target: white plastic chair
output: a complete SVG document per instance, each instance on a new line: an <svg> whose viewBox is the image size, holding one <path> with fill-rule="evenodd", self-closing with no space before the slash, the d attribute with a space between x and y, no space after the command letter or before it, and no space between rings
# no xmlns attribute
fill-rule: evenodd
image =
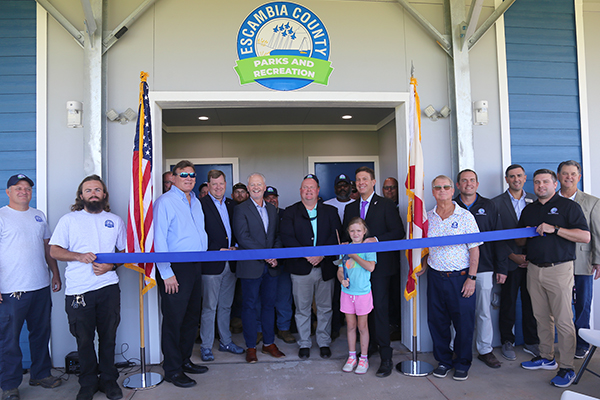
<svg viewBox="0 0 600 400"><path fill-rule="evenodd" d="M560 400L600 400L595 397L593 397L574 392L573 391L565 390L561 396Z"/></svg>
<svg viewBox="0 0 600 400"><path fill-rule="evenodd" d="M588 365L591 359L594 354L597 347L600 346L600 330L595 330L583 328L579 328L579 336L591 345L591 347L588 354L584 360L582 366L581 366L573 383L577 384L581 378L584 372L587 371L600 378L599 374L587 368Z"/></svg>

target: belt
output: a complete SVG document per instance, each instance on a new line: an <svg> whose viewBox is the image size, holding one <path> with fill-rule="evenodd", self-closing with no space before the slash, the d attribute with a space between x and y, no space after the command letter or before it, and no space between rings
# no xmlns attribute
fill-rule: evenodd
<svg viewBox="0 0 600 400"><path fill-rule="evenodd" d="M457 271L440 271L433 269L431 270L443 277L463 276L468 274L468 268L465 268L465 269Z"/></svg>
<svg viewBox="0 0 600 400"><path fill-rule="evenodd" d="M531 263L541 268L545 268L552 267L563 264L570 261L562 261L564 262L550 263L541 263L537 264Z"/></svg>

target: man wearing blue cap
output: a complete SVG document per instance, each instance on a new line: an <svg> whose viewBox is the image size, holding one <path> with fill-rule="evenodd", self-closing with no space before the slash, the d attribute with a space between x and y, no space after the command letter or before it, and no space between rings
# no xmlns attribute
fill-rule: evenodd
<svg viewBox="0 0 600 400"><path fill-rule="evenodd" d="M0 348L2 352L0 359L0 382L3 400L16 400L20 399L18 388L23 379L22 356L19 344L21 330L25 320L28 326L32 361L29 385L53 389L61 384L60 378L51 375L50 370L52 366L48 348L50 333L51 298L50 289L57 293L61 288L61 281L56 261L50 257L49 248L50 231L44 213L29 206L32 196L33 181L25 175L20 174L9 177L6 191L10 203L0 209L0 322ZM51 279L48 269L52 274Z"/></svg>

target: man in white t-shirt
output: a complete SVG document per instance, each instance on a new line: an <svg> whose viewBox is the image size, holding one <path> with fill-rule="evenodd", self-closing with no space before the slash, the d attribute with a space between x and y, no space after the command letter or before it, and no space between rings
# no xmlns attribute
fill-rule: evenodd
<svg viewBox="0 0 600 400"><path fill-rule="evenodd" d="M61 384L61 379L50 374L52 365L48 349L51 327L50 323L51 309L51 289L56 292L61 289L61 282L56 261L50 257L49 246L50 231L44 213L29 206L32 196L33 181L25 175L19 174L9 178L6 191L10 203L0 209L0 347L2 354L0 358L0 385L2 389L2 400L19 400L18 388L22 381L22 354L19 344L20 334L25 320L30 333L29 342L31 356L30 385L53 389ZM49 270L53 273L50 279Z"/></svg>
<svg viewBox="0 0 600 400"><path fill-rule="evenodd" d="M334 206L338 209L338 213L342 222L344 217L344 210L346 206L354 201L354 200L350 198L351 190L351 182L347 175L343 174L339 174L335 179L334 184L335 197L324 202L326 204Z"/></svg>
<svg viewBox="0 0 600 400"><path fill-rule="evenodd" d="M122 252L126 245L125 225L120 217L110 212L109 195L106 186L99 176L91 175L84 179L77 190L76 201L71 207L72 212L65 215L60 219L50 240L52 257L60 261L66 261L65 279L66 291L65 306L72 335L76 337L81 371L79 377L80 389L76 400L91 400L97 390L103 391L110 400L122 399L122 392L117 382L119 374L114 364L116 333L120 320L120 292L115 264L102 264L94 262L98 253ZM94 340L96 330L99 337L99 362L97 361Z"/></svg>

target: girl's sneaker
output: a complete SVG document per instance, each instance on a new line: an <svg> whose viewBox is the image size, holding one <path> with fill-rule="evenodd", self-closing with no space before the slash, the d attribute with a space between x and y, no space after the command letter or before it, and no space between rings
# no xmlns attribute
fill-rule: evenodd
<svg viewBox="0 0 600 400"><path fill-rule="evenodd" d="M343 368L341 369L345 372L352 372L356 366L358 362L356 357L349 357L346 362Z"/></svg>
<svg viewBox="0 0 600 400"><path fill-rule="evenodd" d="M369 366L368 359L366 358L361 357L357 367L355 371L356 374L365 374L368 370Z"/></svg>

